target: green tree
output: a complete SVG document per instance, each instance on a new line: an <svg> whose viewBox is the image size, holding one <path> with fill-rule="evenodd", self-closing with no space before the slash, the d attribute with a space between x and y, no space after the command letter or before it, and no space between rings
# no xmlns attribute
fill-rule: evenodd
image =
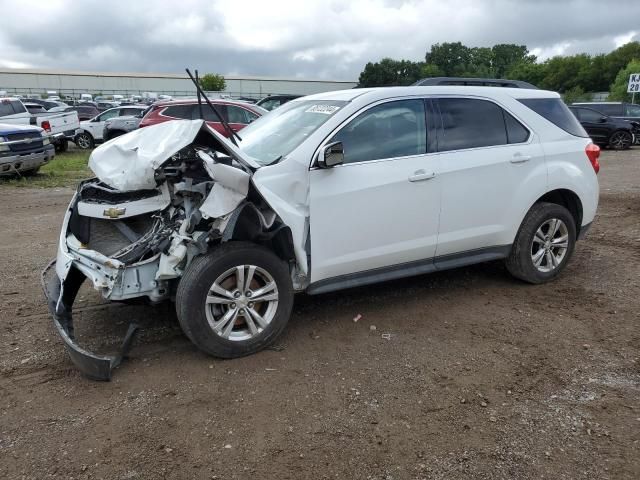
<svg viewBox="0 0 640 480"><path fill-rule="evenodd" d="M606 84L605 89L614 82L620 70L625 69L632 60L640 59L640 42L636 41L637 42L630 42L620 47L606 55L604 66L605 67L602 74L603 80Z"/></svg>
<svg viewBox="0 0 640 480"><path fill-rule="evenodd" d="M472 54L471 49L460 42L444 42L446 43L432 45L431 50L425 54L425 59L427 64L432 64L436 66L442 71L445 76L462 76L466 73L471 62Z"/></svg>
<svg viewBox="0 0 640 480"><path fill-rule="evenodd" d="M394 60L390 58L384 58L379 62L374 63L368 62L359 77L359 87L366 87L389 86L403 86L410 85L421 78L421 68L423 64L406 60Z"/></svg>
<svg viewBox="0 0 640 480"><path fill-rule="evenodd" d="M546 62L546 71L544 77L538 86L547 89L560 92L564 92L578 86L582 87L586 78L588 78L588 74L591 64L591 57L586 54L580 54L578 55L563 57L558 56L550 59Z"/></svg>
<svg viewBox="0 0 640 480"><path fill-rule="evenodd" d="M218 74L208 73L199 78L199 82L201 87L204 91L220 91L224 90L226 86L226 82L223 76Z"/></svg>
<svg viewBox="0 0 640 480"><path fill-rule="evenodd" d="M420 78L424 78L439 77L444 75L443 71L437 66L432 64L422 63L420 67Z"/></svg>
<svg viewBox="0 0 640 480"><path fill-rule="evenodd" d="M624 69L620 70L613 83L610 87L610 91L609 100L630 101L632 97L632 94L627 92L628 83L630 74L640 73L640 58L630 61ZM636 102L640 102L640 95L636 94Z"/></svg>
<svg viewBox="0 0 640 480"><path fill-rule="evenodd" d="M576 86L566 91L562 96L565 103L568 104L581 101L588 101L591 99L591 95L585 92L580 86Z"/></svg>
<svg viewBox="0 0 640 480"><path fill-rule="evenodd" d="M547 65L543 63L537 63L519 62L511 67L505 75L505 77L509 79L526 81L534 85L540 85L546 75Z"/></svg>
<svg viewBox="0 0 640 480"><path fill-rule="evenodd" d="M522 63L527 64L532 64L536 61L536 57L530 53L527 47L523 45L507 44L498 44L491 47L492 57L492 64L495 75L498 79L504 77L507 73L514 65Z"/></svg>

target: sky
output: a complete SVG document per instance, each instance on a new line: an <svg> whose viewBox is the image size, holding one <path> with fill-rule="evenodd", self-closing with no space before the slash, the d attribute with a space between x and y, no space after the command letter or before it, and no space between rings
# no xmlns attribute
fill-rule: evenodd
<svg viewBox="0 0 640 480"><path fill-rule="evenodd" d="M490 46L497 43L524 44L541 59L556 55L607 52L629 41L640 40L640 1L613 2L606 0L300 0L243 1L236 0L0 0L0 68L33 68L96 71L181 73L187 67L220 74L343 80L356 80L366 63L388 57L420 61L433 43L460 41L469 46Z"/></svg>

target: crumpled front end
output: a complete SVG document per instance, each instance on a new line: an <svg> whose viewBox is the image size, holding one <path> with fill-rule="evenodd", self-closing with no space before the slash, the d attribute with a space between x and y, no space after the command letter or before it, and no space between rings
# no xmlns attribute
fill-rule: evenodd
<svg viewBox="0 0 640 480"><path fill-rule="evenodd" d="M113 356L96 355L78 346L74 333L72 306L81 284L87 280L105 299L116 301L145 298L154 303L172 298L180 278L192 260L222 242L240 238L270 245L286 254L291 236L276 215L250 185L251 167L238 161L223 142L203 124L189 122L169 129L182 135L179 139L165 140L167 147L163 154L149 133L156 127L146 127L144 137L134 141L126 135L107 143L93 153L89 164L100 177L81 182L66 212L59 240L57 258L43 274L43 284L54 322L75 365L90 378L109 381L113 369L118 366L131 344L136 327L132 326L124 339L120 353ZM157 134L162 136L167 128L160 123Z"/></svg>

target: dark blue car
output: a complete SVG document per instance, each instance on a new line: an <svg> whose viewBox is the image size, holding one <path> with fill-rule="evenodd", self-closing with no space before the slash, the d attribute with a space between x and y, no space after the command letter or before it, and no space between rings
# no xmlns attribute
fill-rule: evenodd
<svg viewBox="0 0 640 480"><path fill-rule="evenodd" d="M31 175L37 172L42 165L52 160L55 155L55 149L46 133L43 129L34 126L5 124L0 124L0 175L18 174L23 175Z"/></svg>

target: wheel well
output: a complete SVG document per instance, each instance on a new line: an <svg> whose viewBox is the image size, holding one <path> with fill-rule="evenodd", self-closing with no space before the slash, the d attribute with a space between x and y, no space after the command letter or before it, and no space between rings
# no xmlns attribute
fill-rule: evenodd
<svg viewBox="0 0 640 480"><path fill-rule="evenodd" d="M111 130L107 133L106 138L109 139L116 137L114 136L119 136L124 134L127 133L123 130L119 129L113 129L115 130Z"/></svg>
<svg viewBox="0 0 640 480"><path fill-rule="evenodd" d="M557 204L565 207L571 214L574 219L576 228L576 233L579 234L581 228L583 213L582 204L578 196L570 190L564 189L559 189L548 192L537 200L535 203L544 202Z"/></svg>
<svg viewBox="0 0 640 480"><path fill-rule="evenodd" d="M245 205L232 220L227 228L230 229L229 235L224 235L222 241L250 241L264 246L270 249L283 260L288 261L295 259L292 233L289 227L277 221L268 230L262 223L261 216L253 205Z"/></svg>

